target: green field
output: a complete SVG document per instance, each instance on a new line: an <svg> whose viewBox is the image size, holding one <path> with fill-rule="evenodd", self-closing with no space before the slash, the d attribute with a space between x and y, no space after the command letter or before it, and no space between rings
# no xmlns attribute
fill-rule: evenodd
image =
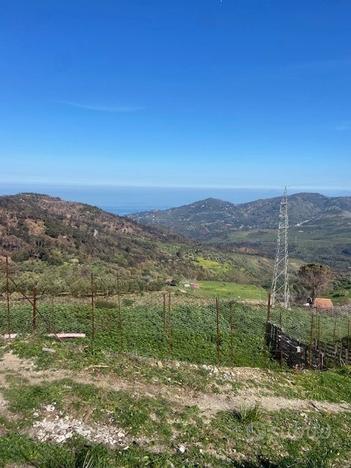
<svg viewBox="0 0 351 468"><path fill-rule="evenodd" d="M155 358L168 358L197 363L213 364L218 362L217 349L217 335L216 310L214 302L207 305L173 305L165 329L162 301L159 305L149 306L137 306L133 305L123 306L120 315L116 305L103 303L95 311L95 337L93 345L95 352L113 351L120 352L131 352ZM228 302L220 303L219 326L220 353L219 362L224 365L268 367L273 366L264 342L265 313L237 303L231 310ZM41 314L38 318L38 328L36 334L42 336L48 332L81 332L87 335L86 344L91 345L92 326L90 305L60 304L52 305L45 303L39 306ZM31 333L31 306L21 305L11 308L11 331L26 334ZM0 310L1 317L0 326L3 333L7 331L6 315L3 306ZM232 322L232 334L230 326Z"/></svg>
<svg viewBox="0 0 351 468"><path fill-rule="evenodd" d="M253 285L241 284L229 282L213 281L199 281L200 288L192 292L199 297L209 297L229 298L235 300L242 300L267 301L267 293L265 289L261 287Z"/></svg>
<svg viewBox="0 0 351 468"><path fill-rule="evenodd" d="M172 295L170 311L166 306L166 320L164 314L162 295L155 295L156 301L147 305L148 295L140 296L143 303L135 303L133 299L124 298L120 312L115 301L97 300L93 323L91 309L88 304L76 303L56 304L45 302L39 304L36 335L42 336L49 332L81 332L87 335L85 343L93 346L96 352L129 352L151 357L163 359L167 358L196 363L212 364L217 363L229 366L269 367L273 365L264 342L266 315L266 305L256 307L226 300L226 296L233 298L235 292L248 299L259 298L260 288L232 284L205 282L206 289L195 290L209 296L218 295L223 287L219 303L218 332L215 300L199 298L199 303L186 303L182 296ZM284 330L292 336L307 343L309 342L311 318L310 312L304 309L295 308L291 310L272 309L272 320L278 324L281 318ZM336 321L331 315L325 313L320 316L320 337L322 341L333 342L335 330L335 339L341 339L347 335L348 321L346 317L338 317ZM16 304L12 305L10 317L10 332L29 335L32 331L32 313L30 304ZM5 334L8 330L5 305L0 305L0 330ZM96 338L92 341L93 325Z"/></svg>

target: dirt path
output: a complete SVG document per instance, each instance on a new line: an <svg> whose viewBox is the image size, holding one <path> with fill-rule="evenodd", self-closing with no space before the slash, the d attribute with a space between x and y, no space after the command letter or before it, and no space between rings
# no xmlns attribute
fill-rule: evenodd
<svg viewBox="0 0 351 468"><path fill-rule="evenodd" d="M98 375L87 372L83 373L66 370L53 370L37 371L31 361L21 359L11 353L6 353L0 363L0 385L6 386L5 373L14 373L28 380L31 385L43 382L53 382L65 379L70 379L77 383L94 385L99 388L117 391L121 390L129 392L137 397L141 395L153 398L163 398L180 407L191 406L196 406L207 415L213 415L220 411L241 410L257 405L267 411L278 411L284 409L300 411L317 411L333 413L346 412L351 412L351 405L345 404L298 399L291 399L273 396L263 396L259 394L257 388L240 390L235 394L221 394L197 392L188 388L159 384L154 384L124 380L114 375ZM239 380L243 370L239 368L237 375ZM249 374L252 376L252 369ZM236 373L233 369L234 376Z"/></svg>

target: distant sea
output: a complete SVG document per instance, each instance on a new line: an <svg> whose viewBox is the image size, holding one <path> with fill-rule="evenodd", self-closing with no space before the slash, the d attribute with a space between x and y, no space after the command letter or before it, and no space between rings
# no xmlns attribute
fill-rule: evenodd
<svg viewBox="0 0 351 468"><path fill-rule="evenodd" d="M28 183L19 184L1 183L0 188L0 195L15 194L21 192L33 192L57 196L66 200L75 201L91 204L113 213L121 215L125 215L142 211L167 209L187 204L210 197L217 198L235 203L242 203L281 195L283 190L273 189L245 188L232 188L228 189L214 188L192 188L128 187L61 185L52 185ZM328 196L351 196L351 188L348 192L344 190L316 189L307 191L323 193ZM302 189L289 190L290 194L308 190Z"/></svg>

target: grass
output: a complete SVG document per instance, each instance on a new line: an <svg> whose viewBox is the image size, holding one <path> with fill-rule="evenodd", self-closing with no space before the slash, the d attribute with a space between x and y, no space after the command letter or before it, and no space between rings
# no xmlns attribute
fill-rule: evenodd
<svg viewBox="0 0 351 468"><path fill-rule="evenodd" d="M158 359L173 359L201 364L219 364L229 366L274 367L264 342L266 314L265 307L254 307L238 303L232 303L224 298L220 302L219 318L217 335L216 311L214 301L200 298L205 303L196 305L177 302L178 298L173 296L170 314L165 327L162 295L157 302L149 305L123 301L120 313L112 300L96 302L98 306L95 311L95 340L91 341L92 331L92 318L90 306L79 303L53 304L45 303L39 304L38 327L35 335L42 337L48 331L82 332L88 335L86 339L78 342L82 348L81 355L87 355L85 360L100 357L105 353L131 353ZM292 336L309 344L311 321L310 310L295 308L291 310L272 309L272 320L278 324L281 315L284 330ZM337 340L347 336L347 317L338 317L337 321L327 313L322 313L320 317L322 341L333 342L334 332ZM13 305L11 309L11 330L21 334L31 334L31 306L22 303ZM204 287L198 291L211 293L222 285L223 295L227 294L233 297L235 291L252 298L261 291L254 286L239 286L229 283L204 282ZM0 304L0 328L3 333L7 333L6 312L3 304ZM52 347L52 340L48 339L39 344L31 343L34 352L37 346ZM53 359L48 352L41 358L42 364ZM65 352L72 356L75 351L67 347ZM219 360L216 352L219 344ZM19 347L24 346L21 340Z"/></svg>
<svg viewBox="0 0 351 468"><path fill-rule="evenodd" d="M235 299L240 300L259 300L266 301L267 296L267 292L261 287L253 285L239 284L238 283L214 281L199 281L200 288L194 291L194 295L201 297L214 298L214 297Z"/></svg>
<svg viewBox="0 0 351 468"><path fill-rule="evenodd" d="M225 273L231 269L231 265L225 262L221 262L211 259L207 259L203 257L197 257L196 259L196 263L205 269L218 274Z"/></svg>
<svg viewBox="0 0 351 468"><path fill-rule="evenodd" d="M99 388L93 385L79 384L67 379L55 382L32 385L25 381L11 379L4 394L9 403L8 408L16 413L18 419L12 422L1 421L2 433L0 440L0 466L17 463L25 463L44 467L82 467L89 463L94 467L135 466L199 466L296 467L318 467L347 466L351 450L349 431L351 417L349 413L332 414L310 411L306 412L287 410L268 412L256 406L236 411L222 411L209 418L207 414L201 414L197 407L177 407L162 399ZM85 424L100 423L123 429L129 438L128 448L112 450L75 437L60 445L35 441L26 436L24 420L30 427L35 412L39 414L45 404L54 404L64 415L85 420ZM176 450L182 444L187 449L183 455Z"/></svg>
<svg viewBox="0 0 351 468"><path fill-rule="evenodd" d="M114 391L97 388L93 385L77 383L68 379L55 382L32 385L25 382L14 380L9 388L4 389L4 395L9 404L9 409L25 418L30 423L34 411L39 411L45 405L54 404L57 409L75 418L79 418L86 414L85 422L97 422L122 428L130 434L135 436L139 435L152 436L156 434L161 438L168 440L171 434L170 428L166 417L173 417L174 413L168 402L160 398L156 399L144 396L136 396L126 391Z"/></svg>
<svg viewBox="0 0 351 468"><path fill-rule="evenodd" d="M118 309L104 308L96 309L95 318L96 337L94 341L94 353L100 354L106 351L113 352L129 352L159 359L169 358L197 363L218 364L217 355L216 312L214 304L201 306L177 305L171 308L170 325L165 331L162 304L153 307L137 306L123 306L120 319ZM272 364L263 340L265 314L240 304L235 305L231 313L228 302L221 305L219 322L220 336L220 364L226 365L266 367ZM71 331L87 333L87 338L91 337L91 310L89 306L70 304L55 305L41 304L40 308L42 316L38 318L38 335L46 333L49 320L51 331ZM11 309L11 320L13 329L20 333L31 333L31 308L22 304ZM0 328L6 330L5 314L0 312ZM91 341L87 339L83 342L87 348L83 352L90 352ZM51 360L50 355L46 359Z"/></svg>
<svg viewBox="0 0 351 468"><path fill-rule="evenodd" d="M281 309L272 309L272 320L276 323L280 322L280 314L281 312L283 329L292 336L306 343L309 343L311 326L311 313L308 309L296 307L290 310ZM348 332L348 316L337 315L327 312L321 311L317 319L320 323L320 340L326 342L333 343L334 339L334 329L335 331L335 339L339 340L346 337ZM315 324L317 323L315 319Z"/></svg>
<svg viewBox="0 0 351 468"><path fill-rule="evenodd" d="M240 411L233 411L232 413L233 417L237 419L240 423L247 424L252 423L258 421L262 418L262 412L259 406L257 405L250 407L241 409Z"/></svg>

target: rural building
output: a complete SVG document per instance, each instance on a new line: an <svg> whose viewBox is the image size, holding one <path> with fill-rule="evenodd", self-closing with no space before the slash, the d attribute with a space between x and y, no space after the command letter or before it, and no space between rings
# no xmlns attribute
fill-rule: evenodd
<svg viewBox="0 0 351 468"><path fill-rule="evenodd" d="M318 310L333 310L334 306L332 300L328 298L315 298L313 302L309 305L312 307Z"/></svg>

